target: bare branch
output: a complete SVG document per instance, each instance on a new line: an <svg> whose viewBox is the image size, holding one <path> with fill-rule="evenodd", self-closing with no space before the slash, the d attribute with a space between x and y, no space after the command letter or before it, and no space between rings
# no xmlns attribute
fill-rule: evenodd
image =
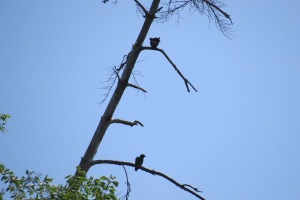
<svg viewBox="0 0 300 200"><path fill-rule="evenodd" d="M146 93L148 92L142 88L139 87L135 85L128 83L127 82L127 86L129 86L140 90Z"/></svg>
<svg viewBox="0 0 300 200"><path fill-rule="evenodd" d="M124 199L126 197L126 200L128 200L129 196L129 194L131 191L130 184L128 180L128 177L126 169L123 164L122 166L124 169L126 175L127 183L126 181L127 189L126 195L125 195L121 198Z"/></svg>
<svg viewBox="0 0 300 200"><path fill-rule="evenodd" d="M140 121L136 120L132 121L132 122L120 119L111 119L110 122L110 124L115 123L120 123L131 126L132 128L132 126L140 124L143 128L144 126Z"/></svg>
<svg viewBox="0 0 300 200"><path fill-rule="evenodd" d="M232 35L230 25L234 24L233 23L229 14L228 14L221 9L227 5L222 2L222 0L170 0L167 2L163 2L163 4L168 9L165 9L158 13L158 17L157 21L160 22L164 22L169 20L173 15L177 15L178 21L177 19L177 23L179 23L179 18L181 17L179 12L189 5L190 6L189 11L193 12L198 10L200 14L204 14L208 17L209 21L215 21L215 23L218 29L228 38ZM230 22L227 21L229 20Z"/></svg>
<svg viewBox="0 0 300 200"><path fill-rule="evenodd" d="M202 192L203 191L199 191L198 188L196 188L188 184L182 184L182 186L187 186L192 188L196 191L198 192Z"/></svg>
<svg viewBox="0 0 300 200"><path fill-rule="evenodd" d="M219 7L212 3L207 0L201 0L203 1L209 5L215 8L220 12L227 18L231 21L231 25L232 23L232 21L229 14L228 14L221 9Z"/></svg>
<svg viewBox="0 0 300 200"><path fill-rule="evenodd" d="M159 7L155 13L159 12L163 7L160 7L160 9Z"/></svg>
<svg viewBox="0 0 300 200"><path fill-rule="evenodd" d="M167 55L162 49L149 47L144 47L144 46L140 48L141 52L143 50L154 50L159 51L164 54L164 55L174 68L177 72L183 79L187 88L188 92L190 92L188 85L189 84L197 93L197 91L193 85L185 78L176 66Z"/></svg>
<svg viewBox="0 0 300 200"><path fill-rule="evenodd" d="M107 93L101 95L105 96L102 101L98 104L100 104L100 106L104 103L107 98L109 94L112 89L113 86L116 81L116 77L117 78L120 80L119 72L127 63L127 61L131 53L130 51L128 54L123 56L121 63L119 67L120 68L116 68L116 66L110 67L109 71L111 71L111 75L110 76L107 80L108 81L100 82L103 83L105 82L109 84L108 85L101 88L102 89L106 89L107 91ZM114 76L115 75L117 76Z"/></svg>
<svg viewBox="0 0 300 200"><path fill-rule="evenodd" d="M145 14L146 15L150 14L148 12L138 0L134 0L143 11Z"/></svg>
<svg viewBox="0 0 300 200"><path fill-rule="evenodd" d="M115 72L115 67L110 67L110 69L108 69L111 73L110 77L105 81L103 82L99 82L102 83L106 83L104 82L108 83L108 85L101 88L102 89L106 89L107 91L107 93L105 94L101 94L104 96L105 96L101 102L99 103L100 105L101 106L107 98L109 94L112 89L113 86L116 81L117 76L118 76L119 78L118 73ZM115 75L116 73L117 75Z"/></svg>
<svg viewBox="0 0 300 200"><path fill-rule="evenodd" d="M168 180L177 186L186 191L192 194L198 198L202 200L206 200L204 198L193 191L185 187L188 184L181 184L176 181L168 176L160 172L153 170L151 170L142 166L136 165L133 163L121 161L107 160L95 160L90 163L91 165L92 166L98 164L110 164L121 165L125 165L129 166L134 167L138 166L139 168L140 169L147 172L152 174L153 175L157 175L162 177ZM192 188L194 188L193 186Z"/></svg>
<svg viewBox="0 0 300 200"><path fill-rule="evenodd" d="M134 0L137 4L137 11L141 14L142 14L145 19L146 17L154 19L158 17L155 16L156 13L160 11L163 7L158 8L157 10L150 14L150 12L148 12L145 8L138 0ZM143 14L144 12L144 16Z"/></svg>
<svg viewBox="0 0 300 200"><path fill-rule="evenodd" d="M113 69L119 80L120 80L120 77L116 68L113 68Z"/></svg>
<svg viewBox="0 0 300 200"><path fill-rule="evenodd" d="M132 84L128 83L127 82L127 86L129 86L140 90L144 92L145 93L147 93L147 91L140 87L139 87L134 75L133 71L132 74L137 85ZM114 68L114 70L119 80L120 80L120 77L118 73L116 68Z"/></svg>
<svg viewBox="0 0 300 200"><path fill-rule="evenodd" d="M117 68L117 71L120 71L124 66L126 64L131 52L130 52L126 55L124 55L121 63L119 68Z"/></svg>
<svg viewBox="0 0 300 200"><path fill-rule="evenodd" d="M109 1L110 0L104 0L102 1L105 5L105 3ZM117 4L117 0L113 1L115 2L112 2L112 4Z"/></svg>
<svg viewBox="0 0 300 200"><path fill-rule="evenodd" d="M139 71L137 71L133 70L132 75L135 85L141 88L137 81L136 76L136 75L144 77L143 76ZM143 94L145 98L146 98L146 97L145 93L147 93L143 91ZM137 90L137 95L138 95L140 90Z"/></svg>

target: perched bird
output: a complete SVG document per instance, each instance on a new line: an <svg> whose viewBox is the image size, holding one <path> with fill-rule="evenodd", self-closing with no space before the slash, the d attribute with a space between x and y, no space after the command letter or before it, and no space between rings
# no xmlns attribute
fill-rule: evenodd
<svg viewBox="0 0 300 200"><path fill-rule="evenodd" d="M152 48L156 48L158 45L160 41L160 37L156 38L150 38L150 44Z"/></svg>
<svg viewBox="0 0 300 200"><path fill-rule="evenodd" d="M141 166L143 163L144 157L147 157L143 154L142 154L138 157L136 157L135 162L135 164ZM139 168L140 167L135 167L135 171L137 171Z"/></svg>

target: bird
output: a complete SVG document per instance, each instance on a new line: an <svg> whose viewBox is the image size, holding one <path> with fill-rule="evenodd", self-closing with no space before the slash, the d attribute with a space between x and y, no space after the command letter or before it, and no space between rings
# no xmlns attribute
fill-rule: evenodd
<svg viewBox="0 0 300 200"><path fill-rule="evenodd" d="M160 37L156 38L150 38L150 44L152 48L156 48L158 45L160 41Z"/></svg>
<svg viewBox="0 0 300 200"><path fill-rule="evenodd" d="M143 154L142 154L138 157L136 157L135 162L135 164L141 166L143 163L144 157L147 157ZM135 168L135 172L136 171L140 168L136 166Z"/></svg>

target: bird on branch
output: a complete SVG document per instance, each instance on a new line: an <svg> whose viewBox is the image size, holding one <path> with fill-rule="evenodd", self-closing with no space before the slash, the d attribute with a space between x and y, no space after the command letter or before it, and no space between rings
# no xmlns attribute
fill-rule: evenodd
<svg viewBox="0 0 300 200"><path fill-rule="evenodd" d="M141 166L143 163L144 157L147 157L143 154L142 154L138 157L136 157L135 162L135 164ZM135 172L136 171L140 168L136 166L135 168Z"/></svg>
<svg viewBox="0 0 300 200"><path fill-rule="evenodd" d="M152 48L156 48L158 45L160 41L160 37L156 38L150 38L150 44Z"/></svg>

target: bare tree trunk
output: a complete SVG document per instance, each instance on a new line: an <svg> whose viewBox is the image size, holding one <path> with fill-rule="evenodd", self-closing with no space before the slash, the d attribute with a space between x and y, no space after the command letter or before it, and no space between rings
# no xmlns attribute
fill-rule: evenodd
<svg viewBox="0 0 300 200"><path fill-rule="evenodd" d="M119 102L128 84L129 79L138 57L141 51L142 45L146 37L154 18L157 11L160 0L153 0L151 7L149 12L145 13L145 21L143 25L139 35L130 53L124 70L111 99L103 115L92 139L84 155L81 159L80 166L82 171L88 171L92 164L91 164L99 146L106 131L111 122L112 117Z"/></svg>

